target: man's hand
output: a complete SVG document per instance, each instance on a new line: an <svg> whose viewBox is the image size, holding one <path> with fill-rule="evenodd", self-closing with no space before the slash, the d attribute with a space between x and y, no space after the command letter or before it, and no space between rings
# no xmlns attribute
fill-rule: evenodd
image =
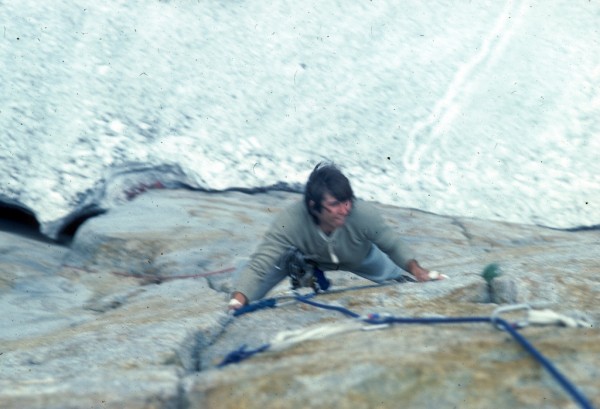
<svg viewBox="0 0 600 409"><path fill-rule="evenodd" d="M422 268L417 261L413 259L407 263L406 270L410 273L415 277L417 281L421 282L430 281L429 270Z"/></svg>
<svg viewBox="0 0 600 409"><path fill-rule="evenodd" d="M228 305L228 310L236 310L248 304L248 300L247 297L242 293L237 291L232 294L230 301Z"/></svg>

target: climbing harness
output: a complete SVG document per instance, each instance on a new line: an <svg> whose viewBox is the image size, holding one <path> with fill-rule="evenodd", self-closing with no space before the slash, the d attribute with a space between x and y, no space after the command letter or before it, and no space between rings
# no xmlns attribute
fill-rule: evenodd
<svg viewBox="0 0 600 409"><path fill-rule="evenodd" d="M292 289L295 290L299 288L308 287L312 288L315 292L326 291L330 286L330 282L325 276L323 271L308 257L304 255L301 251L294 247L289 247L281 257L275 268L286 272L291 281Z"/></svg>
<svg viewBox="0 0 600 409"><path fill-rule="evenodd" d="M443 324L478 323L487 323L507 332L534 358L548 371L582 409L594 409L590 402L564 375L523 336L516 329L535 324L541 325L556 324L571 326L592 326L584 320L575 320L549 310L536 311L526 304L512 305L498 308L488 317L484 316L460 317L424 317L414 318L389 315L370 314L365 317L344 307L317 302L311 299L317 294L309 294L305 296L296 295L295 300L318 308L337 311L355 320L348 323L316 327L284 332L277 335L273 341L254 349L249 349L244 345L227 355L218 366L223 367L227 365L240 362L262 352L269 350L280 350L300 342L310 339L320 339L336 334L359 330L367 330L372 325L376 329L387 327L393 324L424 324L428 325ZM244 307L246 310L233 315L239 315L264 308L274 308L278 305L276 299L261 300L263 304L253 303ZM500 316L505 312L524 310L528 312L527 319L512 324Z"/></svg>

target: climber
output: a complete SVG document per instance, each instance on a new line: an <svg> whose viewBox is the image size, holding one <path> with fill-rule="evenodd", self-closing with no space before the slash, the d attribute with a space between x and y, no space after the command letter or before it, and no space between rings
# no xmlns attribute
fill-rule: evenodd
<svg viewBox="0 0 600 409"><path fill-rule="evenodd" d="M297 285L302 285L299 275L294 273L299 263L290 264L290 260L304 260L317 271L338 270L349 271L374 282L381 283L389 280L406 281L408 276L413 281L423 282L431 279L430 272L419 265L393 229L385 223L377 208L367 202L355 198L348 179L334 163L319 163L311 173L305 186L304 199L283 210L270 227L248 263L238 272L228 309L236 309L265 296L268 291L289 275Z"/></svg>

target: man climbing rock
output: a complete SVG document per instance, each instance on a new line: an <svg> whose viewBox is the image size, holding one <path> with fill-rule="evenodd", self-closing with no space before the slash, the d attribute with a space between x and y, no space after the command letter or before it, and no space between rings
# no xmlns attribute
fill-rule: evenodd
<svg viewBox="0 0 600 409"><path fill-rule="evenodd" d="M287 276L291 276L293 282L301 286L305 267L310 266L317 272L332 270L346 270L378 283L390 280L406 281L406 271L417 281L421 282L430 280L430 272L420 266L391 227L386 224L376 208L367 202L356 199L348 179L334 163L319 163L310 175L305 187L304 199L282 211L271 226L248 263L237 276L229 305L229 309L237 309L252 301L262 298L271 289Z"/></svg>

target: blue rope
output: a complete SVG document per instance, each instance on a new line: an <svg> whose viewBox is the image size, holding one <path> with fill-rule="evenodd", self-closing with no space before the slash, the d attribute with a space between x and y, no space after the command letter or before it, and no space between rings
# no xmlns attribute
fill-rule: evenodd
<svg viewBox="0 0 600 409"><path fill-rule="evenodd" d="M470 323L490 323L503 328L528 352L545 368L546 368L573 399L584 409L594 409L589 400L544 356L523 336L517 331L513 325L503 319L495 317L435 317L411 318L388 316L381 316L377 314L373 314L361 320L369 324L426 324L430 325L439 324ZM271 344L266 344L256 349L247 350L245 345L227 355L217 367L222 367L234 363L238 363L268 349ZM349 317L360 319L360 315L344 307L325 304L309 300L317 294L311 294L306 296L297 296L296 300L312 306L324 309L337 311ZM266 308L275 308L277 303L276 298L271 298L245 306L234 312L235 316Z"/></svg>
<svg viewBox="0 0 600 409"><path fill-rule="evenodd" d="M283 299L298 299L298 297L302 297L305 299L311 298L319 294L332 294L344 292L375 288L399 283L396 281L366 285L350 287L325 291L321 293L314 293L302 296L297 295L295 296L286 296L269 298L253 302L233 311L233 315L235 317L259 310L269 308L276 308L279 301Z"/></svg>
<svg viewBox="0 0 600 409"><path fill-rule="evenodd" d="M230 352L217 367L223 367L230 364L234 363L238 363L244 360L249 358L254 355L267 350L270 346L270 344L266 344L256 349L250 350L246 349L246 343L237 350Z"/></svg>
<svg viewBox="0 0 600 409"><path fill-rule="evenodd" d="M233 312L233 316L239 316L248 313L267 308L275 308L277 305L277 299L273 298L268 298L270 299L265 299L245 305L238 309Z"/></svg>
<svg viewBox="0 0 600 409"><path fill-rule="evenodd" d="M233 316L235 317L256 311L268 308L277 308L279 300L288 299L297 300L302 297L305 300L313 297L317 295L317 293L313 293L306 295L302 296L296 295L292 297L287 296L270 298L252 302L233 311Z"/></svg>
<svg viewBox="0 0 600 409"><path fill-rule="evenodd" d="M409 318L389 316L380 316L374 313L362 321L371 324L441 324L466 323L490 323L501 326L512 335L515 340L523 346L525 350L531 354L542 366L546 368L580 406L585 409L594 409L589 401L567 378L522 335L518 332L512 324L500 318L482 317L439 317ZM361 316L343 307L337 307L306 300L300 297L297 299L301 302L321 308L336 310L346 315L356 318Z"/></svg>
<svg viewBox="0 0 600 409"><path fill-rule="evenodd" d="M360 315L343 307L339 306L335 306L316 302L309 299L311 297L304 296L300 296L296 298L299 301L310 305L324 309L333 310L340 312L345 315L349 316L353 318L360 318Z"/></svg>
<svg viewBox="0 0 600 409"><path fill-rule="evenodd" d="M591 402L545 357L523 336L515 329L513 325L502 319L497 318L493 320L491 318L490 321L501 326L512 335L514 339L518 342L537 360L545 367L582 408L587 409L593 409Z"/></svg>
<svg viewBox="0 0 600 409"><path fill-rule="evenodd" d="M471 323L488 323L492 321L489 317L435 317L413 318L409 318L389 316L380 316L376 314L372 314L367 318L363 320L364 322L377 325L382 324L428 324Z"/></svg>

